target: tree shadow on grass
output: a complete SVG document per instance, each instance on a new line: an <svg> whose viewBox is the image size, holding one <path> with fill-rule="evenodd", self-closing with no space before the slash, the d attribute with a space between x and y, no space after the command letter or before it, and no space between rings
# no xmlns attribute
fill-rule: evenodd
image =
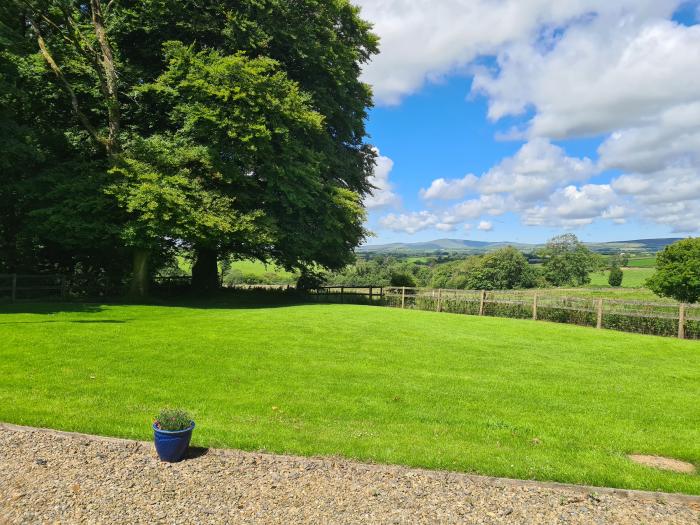
<svg viewBox="0 0 700 525"><path fill-rule="evenodd" d="M15 324L19 325L26 324L38 324L57 323L90 324L124 324L132 320L42 320L40 321L12 321L6 322L0 321L0 325Z"/></svg>
<svg viewBox="0 0 700 525"><path fill-rule="evenodd" d="M3 314L42 314L47 315L59 313L101 313L111 306L141 306L228 310L235 309L260 309L283 308L302 305L315 304L315 301L310 301L297 292L275 291L247 290L238 290L224 290L205 296L187 293L166 297L155 295L143 301L134 301L124 298L97 299L100 303L66 301L62 302L56 301L23 301L15 303L0 302L0 320ZM92 322L90 321L72 321L76 322Z"/></svg>
<svg viewBox="0 0 700 525"><path fill-rule="evenodd" d="M0 319L3 314L32 314L47 315L59 313L98 313L104 310L104 304L84 302L33 301L20 301L15 303L4 302L0 302Z"/></svg>

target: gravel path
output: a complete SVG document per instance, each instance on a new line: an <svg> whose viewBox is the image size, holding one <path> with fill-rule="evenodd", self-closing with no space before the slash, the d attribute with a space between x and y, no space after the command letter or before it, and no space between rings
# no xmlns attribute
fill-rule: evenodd
<svg viewBox="0 0 700 525"><path fill-rule="evenodd" d="M89 436L23 429L0 424L0 523L266 523L477 523L481 524L504 523L550 524L559 523L637 523L700 524L700 499L540 484L388 466L369 465L331 458L316 459L222 450L194 451L196 456L174 465L159 462L151 444L124 440L107 440Z"/></svg>

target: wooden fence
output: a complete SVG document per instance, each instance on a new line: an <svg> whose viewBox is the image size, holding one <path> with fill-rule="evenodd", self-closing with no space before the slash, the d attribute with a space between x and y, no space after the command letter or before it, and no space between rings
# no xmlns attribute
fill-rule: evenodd
<svg viewBox="0 0 700 525"><path fill-rule="evenodd" d="M670 302L650 302L579 296L563 295L557 289L485 291L396 287L353 287L337 286L320 288L309 293L309 297L314 301L381 305L389 307L426 310L482 316L517 318L567 323L632 332L692 339L700 339L700 304L689 305Z"/></svg>
<svg viewBox="0 0 700 525"><path fill-rule="evenodd" d="M12 303L19 299L28 299L40 297L54 296L65 297L67 290L67 281L64 276L52 274L38 275L12 274L0 274L0 298L5 299L9 299Z"/></svg>

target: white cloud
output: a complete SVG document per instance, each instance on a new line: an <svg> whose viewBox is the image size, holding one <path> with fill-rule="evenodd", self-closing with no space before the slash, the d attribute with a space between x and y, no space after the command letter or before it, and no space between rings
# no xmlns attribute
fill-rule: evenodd
<svg viewBox="0 0 700 525"><path fill-rule="evenodd" d="M384 227L392 231L413 234L423 230L433 228L440 222L438 217L430 211L422 211L405 214L390 214L380 219L380 224Z"/></svg>
<svg viewBox="0 0 700 525"><path fill-rule="evenodd" d="M611 186L607 184L596 185L590 184L581 187L569 186L553 193L547 202L523 209L523 221L526 225L535 226L551 226L572 228L589 225L599 218L608 218L618 223L624 219L624 208L618 204L618 197Z"/></svg>
<svg viewBox="0 0 700 525"><path fill-rule="evenodd" d="M398 104L404 96L417 92L426 82L438 80L448 73L468 67L477 56L498 54L504 47L516 42L536 41L541 45L548 39L546 29L567 26L588 18L594 13L607 20L616 20L626 17L637 24L650 19L667 18L682 0L441 0L354 0L362 9L362 16L373 23L375 32L381 37L380 52L364 70L364 80L373 85L376 101L381 104Z"/></svg>
<svg viewBox="0 0 700 525"><path fill-rule="evenodd" d="M496 216L504 214L508 210L509 205L504 197L500 195L482 195L478 198L468 200L456 205L447 212L446 216L451 218L453 222L479 218L481 215L487 215Z"/></svg>
<svg viewBox="0 0 700 525"><path fill-rule="evenodd" d="M438 178L420 192L428 210L392 216L389 223L406 231L432 228L450 232L465 221L481 221L508 211L519 214L524 225L578 227L602 220L618 223L640 218L687 234L700 231L700 25L686 26L669 20L683 0L439 0L357 0L382 38L382 52L364 72L364 79L373 84L378 104L395 104L427 83L459 70L475 74L471 93L487 96L491 121L518 116L525 124L512 129L506 136L528 140L514 156L505 158L478 178L470 174L460 179ZM597 161L569 156L563 147L551 142L586 136L602 137ZM593 178L610 169L620 172L609 184L591 184ZM495 55L497 67L475 66L475 58ZM456 200L472 197L445 210L437 201Z"/></svg>
<svg viewBox="0 0 700 525"><path fill-rule="evenodd" d="M598 149L601 167L643 173L651 173L660 171L671 165L685 165L700 166L700 101L678 106L665 111L650 125L625 129L613 133Z"/></svg>
<svg viewBox="0 0 700 525"><path fill-rule="evenodd" d="M471 173L460 179L452 179L448 180L441 178L433 180L429 188L420 190L420 195L427 200L454 200L462 198L470 191L474 189L478 180L476 176Z"/></svg>
<svg viewBox="0 0 700 525"><path fill-rule="evenodd" d="M375 167L374 174L370 179L370 184L375 187L371 194L366 197L364 203L366 208L371 210L398 206L401 201L399 196L394 192L393 187L389 180L389 177L394 165L393 160L385 156L378 155L377 160L377 164Z"/></svg>
<svg viewBox="0 0 700 525"><path fill-rule="evenodd" d="M598 16L585 23L574 25L549 47L544 48L536 42L517 41L498 54L499 70L495 75L483 70L476 75L473 86L475 92L486 94L489 98L489 118L496 120L508 115L521 115L529 108L534 108L536 113L530 122L529 135L553 138L565 138L609 133L625 127L642 125L656 119L671 108L696 101L700 90L700 62L697 51L700 46L700 26L687 27L661 18L649 20L631 14L627 17ZM674 2L658 2L666 8Z"/></svg>
<svg viewBox="0 0 700 525"><path fill-rule="evenodd" d="M528 202L544 198L551 193L553 189L563 184L586 180L596 173L596 169L592 161L587 158L581 159L568 157L563 149L551 143L547 140L538 138L526 143L513 157L507 158L483 175L478 182L480 191L487 194L498 193L511 193L516 200Z"/></svg>
<svg viewBox="0 0 700 525"><path fill-rule="evenodd" d="M487 232L491 232L493 230L493 226L492 222L488 221L481 221L478 226L477 229L481 231Z"/></svg>

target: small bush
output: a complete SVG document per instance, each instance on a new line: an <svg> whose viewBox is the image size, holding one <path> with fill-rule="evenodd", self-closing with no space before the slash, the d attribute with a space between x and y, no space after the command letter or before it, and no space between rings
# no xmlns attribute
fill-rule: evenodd
<svg viewBox="0 0 700 525"><path fill-rule="evenodd" d="M622 283L623 279L623 272L619 266L613 266L610 271L608 282L611 287L620 287Z"/></svg>
<svg viewBox="0 0 700 525"><path fill-rule="evenodd" d="M416 282L413 276L409 272L398 270L392 271L390 279L390 285L394 287L416 287Z"/></svg>
<svg viewBox="0 0 700 525"><path fill-rule="evenodd" d="M167 431L178 431L187 429L192 424L192 418L186 411L179 409L164 409L156 416L155 421L156 425L159 429Z"/></svg>

